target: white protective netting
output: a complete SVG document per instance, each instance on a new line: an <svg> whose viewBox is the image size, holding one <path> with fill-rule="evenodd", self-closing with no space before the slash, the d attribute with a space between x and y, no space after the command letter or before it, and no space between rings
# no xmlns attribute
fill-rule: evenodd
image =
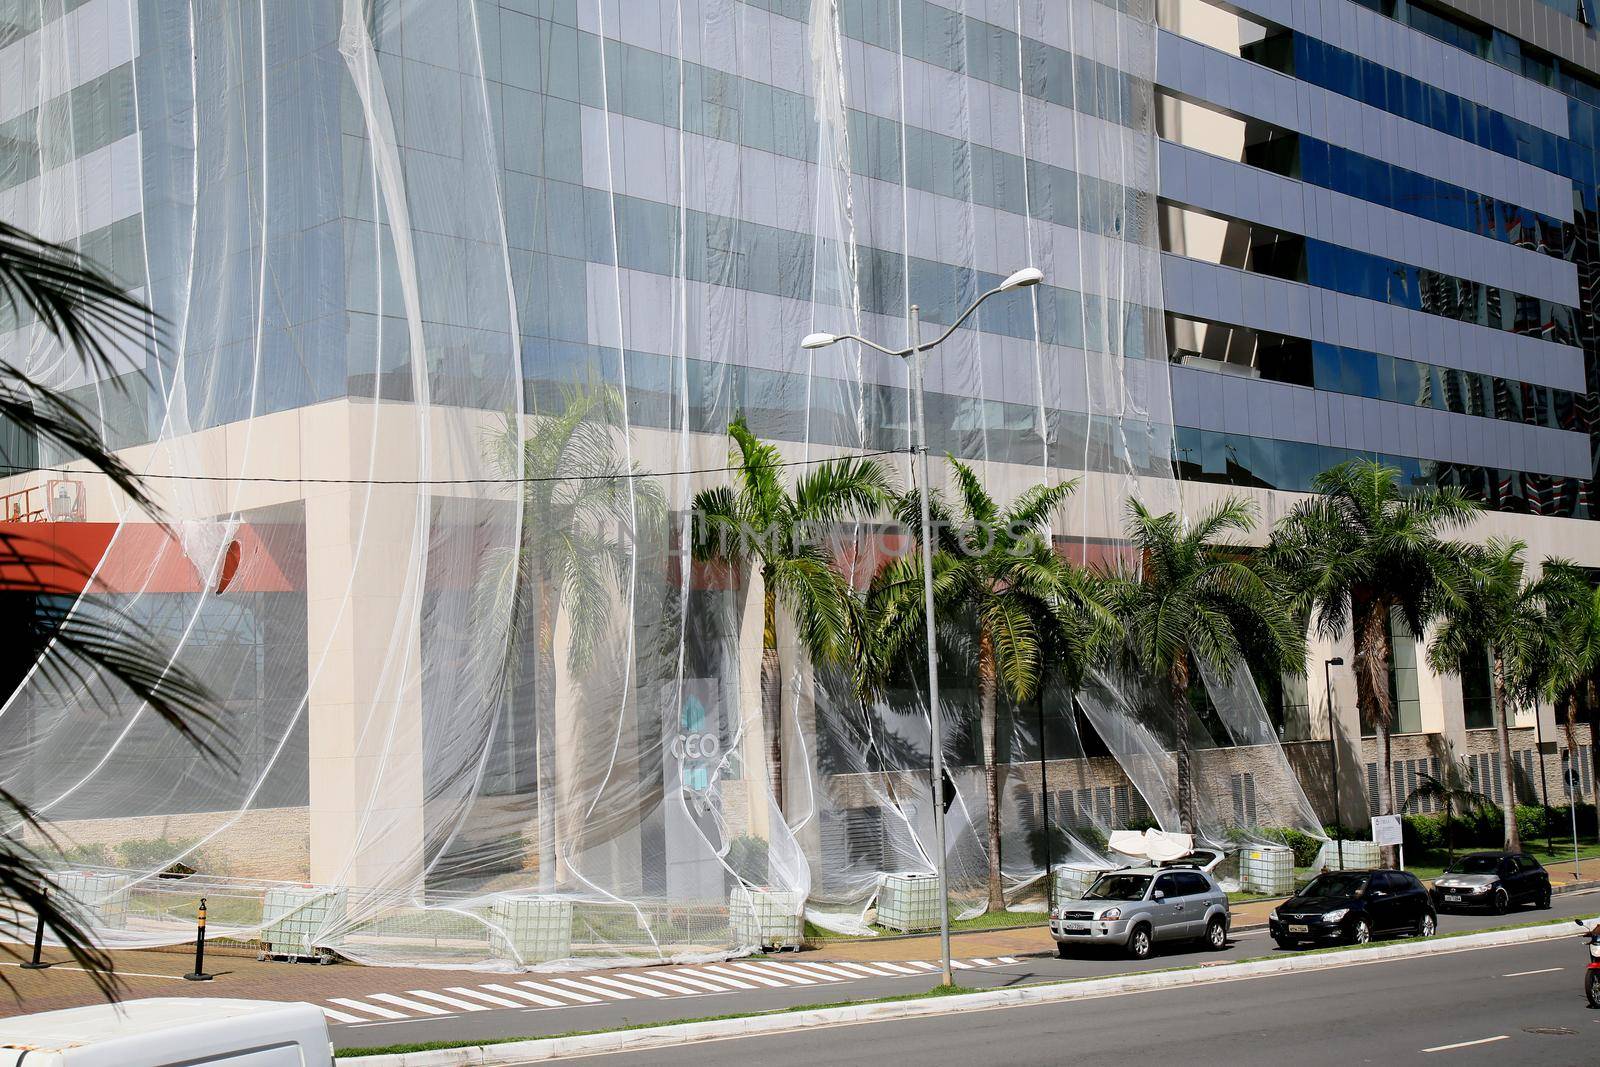
<svg viewBox="0 0 1600 1067"><path fill-rule="evenodd" d="M886 876L933 872L933 815L923 678L863 707L842 680L812 669L786 616L775 619L780 735L764 724L762 590L750 570L690 563L688 509L694 493L728 483L726 426L738 414L783 451L786 481L832 455L875 454L906 484L910 413L904 366L856 345L801 351L806 332L858 333L900 345L913 301L931 333L1017 266L1041 267L1046 285L997 298L929 360L930 447L974 462L996 496L1081 476L1054 535L1077 562L1114 561L1125 497L1176 509L1155 219L1154 26L1148 0L399 0L284 7L171 0L0 1L0 125L18 149L0 158L0 217L87 249L150 301L166 322L116 381L94 379L25 321L0 334L0 354L81 401L168 509L170 535L84 472L47 474L81 496L84 524L56 540L87 553L96 577L71 605L159 639L218 696L219 721L205 733L230 759L208 760L97 677L62 687L49 670L16 671L0 717L0 783L43 813L63 873L107 945L169 944L190 937L195 898L209 897L212 932L376 962L516 967L715 956L798 935L800 914L835 930L866 930ZM1169 732L1137 685L1099 677L1079 704L1062 691L1000 714L1002 865L1009 900L1036 893L1045 860L1095 869L1113 828L1176 825ZM984 907L988 844L971 665L947 653L941 712L955 792L946 833L953 894L965 912ZM1245 823L1315 826L1251 685L1212 688L1230 736L1287 779ZM866 523L836 532L858 562L903 542ZM1218 840L1241 821L1213 811L1201 834ZM26 499L45 474L6 479ZM45 449L19 466L69 467Z"/></svg>

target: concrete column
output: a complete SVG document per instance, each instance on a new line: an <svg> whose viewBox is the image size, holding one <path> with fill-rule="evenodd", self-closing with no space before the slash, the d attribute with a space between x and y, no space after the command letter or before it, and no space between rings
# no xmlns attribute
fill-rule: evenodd
<svg viewBox="0 0 1600 1067"><path fill-rule="evenodd" d="M424 817L420 643L421 568L427 537L425 508L420 510L415 486L312 486L306 495L308 704L310 797L310 870L312 881L364 888L415 886L421 879ZM343 466L364 471L373 409L336 404L305 410L302 426L305 452L319 455L321 467ZM394 452L407 450L396 435L385 435L386 462L403 462Z"/></svg>

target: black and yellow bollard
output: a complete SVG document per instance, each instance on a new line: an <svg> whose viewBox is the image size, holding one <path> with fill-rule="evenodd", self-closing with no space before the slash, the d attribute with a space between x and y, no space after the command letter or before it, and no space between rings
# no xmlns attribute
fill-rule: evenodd
<svg viewBox="0 0 1600 1067"><path fill-rule="evenodd" d="M32 957L29 962L21 964L21 969L48 969L52 964L42 961L43 919L42 914L36 915L36 928L34 934Z"/></svg>
<svg viewBox="0 0 1600 1067"><path fill-rule="evenodd" d="M206 934L206 898L201 898L199 902L197 921L196 947L194 971L183 976L188 981L209 981L213 979L212 975L203 972L204 951Z"/></svg>

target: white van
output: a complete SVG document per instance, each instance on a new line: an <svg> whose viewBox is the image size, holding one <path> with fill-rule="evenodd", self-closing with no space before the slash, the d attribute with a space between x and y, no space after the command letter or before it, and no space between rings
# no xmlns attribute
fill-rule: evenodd
<svg viewBox="0 0 1600 1067"><path fill-rule="evenodd" d="M331 1067L333 1059L325 1018L319 1007L304 1003L195 997L191 998L158 998L95 1005L0 1019L0 1067L235 1067Z"/></svg>

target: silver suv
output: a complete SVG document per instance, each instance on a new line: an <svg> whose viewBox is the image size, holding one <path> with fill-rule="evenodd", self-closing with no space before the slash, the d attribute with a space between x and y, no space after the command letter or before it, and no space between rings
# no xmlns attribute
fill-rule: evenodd
<svg viewBox="0 0 1600 1067"><path fill-rule="evenodd" d="M1230 915L1227 896L1206 873L1192 869L1141 867L1112 871L1101 875L1079 900L1059 902L1050 924L1059 957L1068 958L1071 945L1123 945L1136 960L1151 957L1156 942L1198 940L1214 951L1226 948Z"/></svg>

